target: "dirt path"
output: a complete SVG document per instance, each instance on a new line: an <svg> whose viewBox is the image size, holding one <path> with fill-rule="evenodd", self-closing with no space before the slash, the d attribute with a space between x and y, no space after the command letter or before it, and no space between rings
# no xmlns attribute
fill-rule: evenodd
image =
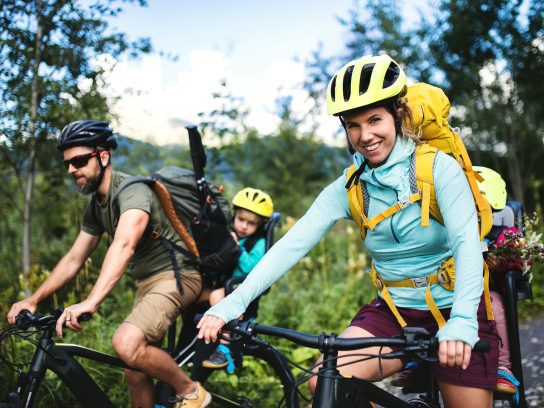
<svg viewBox="0 0 544 408"><path fill-rule="evenodd" d="M544 407L544 315L533 319L529 322L520 326L520 342L522 357L522 363L528 406L533 407Z"/></svg>

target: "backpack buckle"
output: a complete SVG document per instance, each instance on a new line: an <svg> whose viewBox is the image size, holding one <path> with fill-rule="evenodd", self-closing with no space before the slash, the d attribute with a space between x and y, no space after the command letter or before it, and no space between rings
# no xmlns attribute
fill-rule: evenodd
<svg viewBox="0 0 544 408"><path fill-rule="evenodd" d="M428 277L426 276L423 277L413 278L411 280L415 288L419 288L428 286Z"/></svg>
<svg viewBox="0 0 544 408"><path fill-rule="evenodd" d="M407 199L403 201L398 201L397 204L396 204L400 211L407 207L411 205L413 203L408 199Z"/></svg>
<svg viewBox="0 0 544 408"><path fill-rule="evenodd" d="M440 270L437 276L439 283L444 284L446 284L450 282L450 278L446 270Z"/></svg>

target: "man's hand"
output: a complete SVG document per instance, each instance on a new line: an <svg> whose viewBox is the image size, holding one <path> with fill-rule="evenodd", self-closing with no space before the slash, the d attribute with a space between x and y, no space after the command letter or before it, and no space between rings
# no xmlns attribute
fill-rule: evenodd
<svg viewBox="0 0 544 408"><path fill-rule="evenodd" d="M18 314L24 309L29 310L33 314L37 308L37 304L28 298L13 304L7 316L8 322L11 324L15 324L15 319Z"/></svg>
<svg viewBox="0 0 544 408"><path fill-rule="evenodd" d="M62 330L64 325L68 328L79 333L82 329L82 327L79 323L78 319L82 314L87 313L94 314L96 311L96 306L92 305L87 301L83 301L83 302L76 304L70 306L64 309L64 311L57 321L56 330L57 335L61 338L63 338Z"/></svg>
<svg viewBox="0 0 544 408"><path fill-rule="evenodd" d="M472 348L467 344L461 341L441 341L439 347L438 355L440 366L461 367L462 369L466 369L470 362Z"/></svg>

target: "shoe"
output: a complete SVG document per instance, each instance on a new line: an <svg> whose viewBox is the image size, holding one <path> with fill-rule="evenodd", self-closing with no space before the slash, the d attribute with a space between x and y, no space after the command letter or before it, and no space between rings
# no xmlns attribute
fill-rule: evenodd
<svg viewBox="0 0 544 408"><path fill-rule="evenodd" d="M174 402L173 408L202 408L206 407L210 404L211 400L211 396L202 386L199 382L194 382L195 386L195 391L181 396L177 396L168 402Z"/></svg>
<svg viewBox="0 0 544 408"><path fill-rule="evenodd" d="M219 369L226 367L228 364L227 357L218 347L210 356L208 359L202 362L202 366L206 368Z"/></svg>
<svg viewBox="0 0 544 408"><path fill-rule="evenodd" d="M517 386L519 383L511 371L507 368L503 367L499 367L499 372L498 370L497 378L496 391L507 394L516 394L517 390Z"/></svg>

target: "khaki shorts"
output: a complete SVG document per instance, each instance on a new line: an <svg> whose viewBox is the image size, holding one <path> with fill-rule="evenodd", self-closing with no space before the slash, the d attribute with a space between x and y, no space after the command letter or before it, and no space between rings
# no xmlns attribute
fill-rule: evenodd
<svg viewBox="0 0 544 408"><path fill-rule="evenodd" d="M177 287L174 271L166 271L151 276L137 283L137 290L134 305L132 311L124 321L140 328L143 332L148 343L156 344L161 341L168 328L181 312L185 310L198 299L202 288L201 276L198 272L190 273L185 272L181 273L182 285L184 293L180 294Z"/></svg>

